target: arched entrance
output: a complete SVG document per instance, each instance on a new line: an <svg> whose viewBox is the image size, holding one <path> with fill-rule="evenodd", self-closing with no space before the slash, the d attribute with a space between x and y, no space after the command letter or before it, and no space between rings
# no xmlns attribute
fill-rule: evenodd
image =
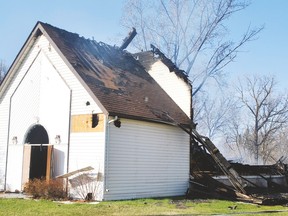
<svg viewBox="0 0 288 216"><path fill-rule="evenodd" d="M38 124L33 126L28 130L25 140L25 143L31 145L30 160L29 179L39 178L43 178L46 177L47 165L47 158L48 148L47 144L49 144L49 139L48 134L46 130L42 125Z"/></svg>
<svg viewBox="0 0 288 216"><path fill-rule="evenodd" d="M25 143L34 144L47 144L49 143L49 139L48 134L46 130L42 125L38 124L37 124L33 126L32 126L27 133L25 141Z"/></svg>

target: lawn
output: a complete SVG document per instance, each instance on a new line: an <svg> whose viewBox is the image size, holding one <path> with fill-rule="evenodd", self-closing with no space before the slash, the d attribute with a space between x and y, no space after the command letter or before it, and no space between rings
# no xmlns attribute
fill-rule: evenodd
<svg viewBox="0 0 288 216"><path fill-rule="evenodd" d="M117 215L194 215L227 215L231 214L242 215L253 215L257 213L257 215L267 215L269 212L269 216L276 215L278 216L283 215L288 215L288 207L280 206L262 206L239 202L235 202L215 200L188 200L179 198L177 199L170 199L141 199L125 201L119 201L101 202L98 204L80 203L68 204L44 200L9 199L0 199L0 215L17 215L21 216L32 215L59 215L63 216L68 215L110 215L108 216Z"/></svg>

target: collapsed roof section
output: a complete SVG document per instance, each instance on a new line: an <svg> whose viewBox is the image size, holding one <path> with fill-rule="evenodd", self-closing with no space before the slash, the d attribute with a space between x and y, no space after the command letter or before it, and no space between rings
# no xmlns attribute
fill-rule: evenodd
<svg viewBox="0 0 288 216"><path fill-rule="evenodd" d="M51 39L71 65L111 115L116 115L120 117L125 117L160 122L171 123L156 113L162 112L167 113L183 125L190 125L190 120L187 116L168 95L149 74L145 69L141 62L135 59L133 55L117 47L108 45L103 43L81 37L77 34L66 31L44 23L37 23L44 29L49 39Z"/></svg>
<svg viewBox="0 0 288 216"><path fill-rule="evenodd" d="M167 66L170 72L174 72L178 77L185 81L185 82L190 84L189 77L188 79L188 74L183 70L179 69L170 59L166 57L164 53L162 53L159 49L152 45L151 46L152 50L151 51L147 51L134 54L132 55L137 59L138 59L145 68L146 70L150 70L152 65L156 62L160 60L161 62Z"/></svg>

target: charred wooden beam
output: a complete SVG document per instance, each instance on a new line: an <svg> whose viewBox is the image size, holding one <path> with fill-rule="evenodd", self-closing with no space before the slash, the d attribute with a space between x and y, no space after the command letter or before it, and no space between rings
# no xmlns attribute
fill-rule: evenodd
<svg viewBox="0 0 288 216"><path fill-rule="evenodd" d="M124 39L122 45L120 47L121 51L122 50L126 49L136 35L137 33L135 28L133 27L131 32L129 32L128 36Z"/></svg>

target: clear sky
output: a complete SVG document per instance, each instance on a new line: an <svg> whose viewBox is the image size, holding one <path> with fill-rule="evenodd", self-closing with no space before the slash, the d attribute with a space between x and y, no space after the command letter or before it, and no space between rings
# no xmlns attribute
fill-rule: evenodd
<svg viewBox="0 0 288 216"><path fill-rule="evenodd" d="M288 70L288 0L252 0L250 6L231 19L231 28L235 35L241 35L249 25L254 26L259 26L264 25L264 30L259 35L257 40L251 42L244 47L235 62L230 65L229 69L234 75L241 74L263 74L275 76L275 77L279 84L279 87L283 90L287 90Z"/></svg>
<svg viewBox="0 0 288 216"><path fill-rule="evenodd" d="M0 3L0 27L1 31L0 50L0 59L4 60L7 66L11 64L35 25L37 21L46 22L53 25L88 38L93 38L97 41L102 41L113 45L119 43L119 40L125 37L128 32L120 26L119 22L122 14L122 9L124 0L23 0L2 0ZM275 75L281 87L286 89L286 82L288 75L288 0L251 0L251 5L246 9L229 20L229 24L232 38L236 40L243 34L248 26L260 26L264 24L265 28L260 34L258 39L249 43L243 48L236 61L227 68L234 77L241 74L251 74L258 73Z"/></svg>
<svg viewBox="0 0 288 216"><path fill-rule="evenodd" d="M10 66L38 20L66 30L72 32L77 33L81 36L88 38L94 37L96 41L102 41L114 45L112 39L118 36L122 29L119 24L122 13L122 8L124 0L6 0L0 0L0 27L1 31L0 50L0 59L5 60L6 64Z"/></svg>

